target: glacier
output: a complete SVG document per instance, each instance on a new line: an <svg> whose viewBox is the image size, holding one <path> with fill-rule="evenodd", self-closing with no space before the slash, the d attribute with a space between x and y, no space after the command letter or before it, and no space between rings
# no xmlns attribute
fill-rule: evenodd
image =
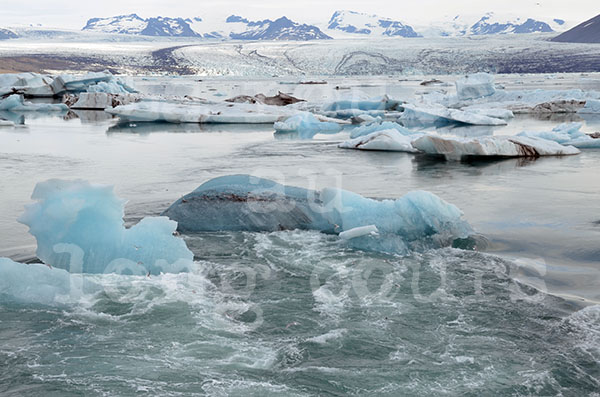
<svg viewBox="0 0 600 397"><path fill-rule="evenodd" d="M564 123L556 127L552 131L530 132L521 132L518 136L533 138L540 138L555 142L562 145L570 145L580 149L591 148L600 148L600 138L593 138L592 136L581 131L583 124L578 122L572 123Z"/></svg>
<svg viewBox="0 0 600 397"><path fill-rule="evenodd" d="M174 235L177 223L164 217L146 217L130 228L125 228L123 219L125 201L115 195L111 186L94 185L82 180L67 181L54 179L36 184L31 198L37 202L26 206L25 212L17 221L28 226L30 232L37 240L37 256L44 263L56 268L64 269L71 273L115 273L140 275L188 271L194 268L193 255L186 245L184 240Z"/></svg>
<svg viewBox="0 0 600 397"><path fill-rule="evenodd" d="M438 155L442 155L448 160L460 160L466 157L530 157L534 158L542 156L556 156L575 155L581 153L578 149L572 146L564 146L558 143L544 139L532 137L516 136L488 136L476 138L449 138L431 135L426 135L412 142L413 146L417 149L428 154Z"/></svg>
<svg viewBox="0 0 600 397"><path fill-rule="evenodd" d="M416 134L407 136L402 134L395 129L388 129L378 131L342 142L337 146L340 148L365 150L380 151L415 152L419 151L412 146L412 141L423 134Z"/></svg>
<svg viewBox="0 0 600 397"><path fill-rule="evenodd" d="M376 235L371 227L367 234L348 239L346 243L355 248L400 254L405 254L416 248L449 246L456 239L466 238L473 234L473 229L462 218L462 211L429 192L411 192L396 200L374 200L337 188L328 188L318 191L283 185L274 181L249 175L232 175L212 179L174 203L162 214L178 222L178 229L183 232L222 231L243 231L266 232L299 229L338 234L367 226L374 227L380 232Z"/></svg>

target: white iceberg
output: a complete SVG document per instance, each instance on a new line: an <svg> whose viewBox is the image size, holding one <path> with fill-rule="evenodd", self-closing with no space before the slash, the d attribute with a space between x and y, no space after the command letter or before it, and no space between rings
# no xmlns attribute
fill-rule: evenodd
<svg viewBox="0 0 600 397"><path fill-rule="evenodd" d="M545 140L553 141L562 145L570 145L580 149L589 148L600 148L600 138L596 138L584 133L580 130L584 124L581 123L565 123L555 127L552 131L532 132L523 132L518 135L524 137L547 139Z"/></svg>
<svg viewBox="0 0 600 397"><path fill-rule="evenodd" d="M275 130L280 133L285 132L297 132L301 133L304 132L316 134L317 133L333 133L341 131L342 127L336 122L320 121L316 116L309 112L302 112L285 119L284 121L274 123Z"/></svg>
<svg viewBox="0 0 600 397"><path fill-rule="evenodd" d="M442 155L449 160L460 160L465 157L473 156L478 157L531 157L575 155L581 153L578 149L572 146L564 146L549 140L537 138L518 136L496 136L482 137L473 139L463 138L449 138L431 135L426 135L417 139L412 143L415 148L429 154Z"/></svg>
<svg viewBox="0 0 600 397"><path fill-rule="evenodd" d="M492 117L472 112L455 109L447 108L441 105L430 105L418 106L410 104L402 105L404 111L400 120L409 124L419 124L414 122L419 122L423 125L434 124L440 121L445 122L457 122L465 124L478 125L485 125L496 126L507 125L506 120Z"/></svg>
<svg viewBox="0 0 600 397"><path fill-rule="evenodd" d="M466 76L456 81L457 97L458 95L459 100L465 100L481 98L493 95L496 91L494 85L494 76L487 73L478 73Z"/></svg>
<svg viewBox="0 0 600 397"><path fill-rule="evenodd" d="M241 124L271 124L285 119L296 114L297 110L286 107L264 105L260 104L232 103L225 102L215 103L185 100L143 100L139 102L121 106L106 111L117 116L123 121L130 122L155 122L160 121L174 123L218 123Z"/></svg>
<svg viewBox="0 0 600 397"><path fill-rule="evenodd" d="M28 111L51 112L58 111L60 112L69 110L65 104L53 104L33 103L25 101L23 95L14 94L0 100L0 111L12 111L23 112Z"/></svg>
<svg viewBox="0 0 600 397"><path fill-rule="evenodd" d="M383 151L412 152L417 152L419 151L412 146L412 141L421 135L404 135L394 129L389 129L387 130L377 131L367 135L361 136L341 143L337 146L341 148L364 150Z"/></svg>
<svg viewBox="0 0 600 397"><path fill-rule="evenodd" d="M14 127L15 125L15 123L11 121L2 119L0 119L0 127Z"/></svg>
<svg viewBox="0 0 600 397"><path fill-rule="evenodd" d="M339 233L339 237L345 240L348 240L356 238L370 235L371 236L377 236L379 231L375 225L370 225L366 226L358 227Z"/></svg>
<svg viewBox="0 0 600 397"><path fill-rule="evenodd" d="M585 106L578 111L579 113L586 114L600 114L600 100L591 99L587 99L589 100L586 100Z"/></svg>
<svg viewBox="0 0 600 397"><path fill-rule="evenodd" d="M115 94L100 92L83 92L76 97L68 98L68 102L75 102L69 106L71 109L94 110L103 110L107 108L113 108L117 106L125 105L136 102L138 100L138 96L131 94Z"/></svg>
<svg viewBox="0 0 600 397"><path fill-rule="evenodd" d="M360 126L355 128L350 131L350 138L354 139L363 136L379 131L390 130L395 130L400 134L408 136L416 134L417 132L408 129L395 122L385 121L387 122L376 122Z"/></svg>
<svg viewBox="0 0 600 397"><path fill-rule="evenodd" d="M173 236L178 224L164 217L146 217L130 228L125 228L123 220L125 201L116 197L111 186L93 185L85 181L72 181L50 180L36 185L32 197L37 202L28 206L18 221L30 227L30 233L37 239L37 257L46 264L75 273L117 273L143 275L191 270L194 266L192 253L181 238Z"/></svg>
<svg viewBox="0 0 600 397"><path fill-rule="evenodd" d="M493 118L502 119L506 120L514 118L514 114L511 110L499 108L494 108L474 106L469 106L461 109L463 111Z"/></svg>
<svg viewBox="0 0 600 397"><path fill-rule="evenodd" d="M366 99L364 95L359 93L354 93L346 98L345 98L325 104L323 107L323 112L335 112L343 110L352 110L367 111L381 111L385 110L388 111L397 109L401 102L401 101L390 99L386 94L385 96Z"/></svg>

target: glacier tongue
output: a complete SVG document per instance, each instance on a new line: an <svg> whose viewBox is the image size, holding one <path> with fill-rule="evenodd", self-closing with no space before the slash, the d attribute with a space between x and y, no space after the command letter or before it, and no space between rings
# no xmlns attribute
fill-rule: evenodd
<svg viewBox="0 0 600 397"><path fill-rule="evenodd" d="M37 240L37 256L46 264L75 273L117 273L141 275L184 271L193 269L193 255L182 239L173 235L177 227L177 223L163 217L147 217L129 229L125 229L123 219L125 202L115 196L112 187L95 185L79 180L74 181L50 180L36 185L32 197L37 202L28 206L18 221L30 227L30 232Z"/></svg>

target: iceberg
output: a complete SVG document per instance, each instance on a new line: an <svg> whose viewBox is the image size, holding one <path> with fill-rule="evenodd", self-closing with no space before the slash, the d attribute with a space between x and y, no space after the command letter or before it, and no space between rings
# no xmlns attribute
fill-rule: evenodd
<svg viewBox="0 0 600 397"><path fill-rule="evenodd" d="M28 264L18 263L6 258L0 258L0 296L6 296L10 299L30 303L44 304L53 303L68 303L81 298L82 293L93 293L101 290L100 286L82 275L71 274L64 269L55 269L42 264Z"/></svg>
<svg viewBox="0 0 600 397"><path fill-rule="evenodd" d="M311 133L313 136L318 133L335 133L341 131L342 127L338 123L334 122L320 121L316 116L309 112L303 112L287 118L283 121L274 123L274 127L277 133L297 132L300 133Z"/></svg>
<svg viewBox="0 0 600 397"><path fill-rule="evenodd" d="M21 112L28 111L51 112L57 111L60 112L64 111L68 111L68 107L64 104L41 104L33 103L25 101L23 95L13 94L4 99L0 99L0 111L14 111Z"/></svg>
<svg viewBox="0 0 600 397"><path fill-rule="evenodd" d="M0 119L0 127L14 127L15 125L15 123L11 121L7 120Z"/></svg>
<svg viewBox="0 0 600 397"><path fill-rule="evenodd" d="M258 103L275 106L285 106L296 103L301 102L305 102L305 100L300 99L287 94L283 93L279 91L276 96L268 97L263 94L258 94L254 96L241 95L236 97L224 100L227 102L238 103L249 103L253 104Z"/></svg>
<svg viewBox="0 0 600 397"><path fill-rule="evenodd" d="M270 180L246 175L233 175L213 179L205 183L194 191L175 202L162 214L178 222L178 229L183 232L224 231L243 231L266 232L297 229L339 234L346 232L346 243L356 248L401 254L406 254L409 250L427 247L440 247L450 245L455 239L468 237L474 232L462 216L462 211L429 192L411 192L396 200L373 200L341 189L329 188L317 191L283 185ZM373 233L375 227L379 233Z"/></svg>
<svg viewBox="0 0 600 397"><path fill-rule="evenodd" d="M468 106L470 107L465 107L461 109L463 111L493 118L502 119L506 120L511 119L515 117L512 111L507 109L498 108L494 108L474 106Z"/></svg>
<svg viewBox="0 0 600 397"><path fill-rule="evenodd" d="M552 131L532 132L523 132L518 135L522 137L539 138L555 142L562 145L570 145L580 149L591 148L600 148L600 139L594 137L588 134L586 134L580 131L583 125L584 124L576 122L574 123L565 123L555 127Z"/></svg>
<svg viewBox="0 0 600 397"><path fill-rule="evenodd" d="M296 110L283 107L255 104L222 102L215 103L185 100L143 100L139 102L108 109L108 113L118 116L123 122L155 122L159 121L173 123L219 123L242 124L271 124L285 119L296 114Z"/></svg>
<svg viewBox="0 0 600 397"><path fill-rule="evenodd" d="M408 122L408 124L418 124L419 121L422 125L435 124L442 122L455 122L474 125L485 125L496 126L507 125L506 120L485 115L478 113L448 108L441 105L435 105L419 106L408 104L402 105L404 111L401 117L403 123Z"/></svg>
<svg viewBox="0 0 600 397"><path fill-rule="evenodd" d="M496 91L494 85L494 76L487 73L478 73L466 76L456 81L456 89L459 100L465 100L476 99L493 95Z"/></svg>
<svg viewBox="0 0 600 397"><path fill-rule="evenodd" d="M4 95L14 93L25 95L27 97L56 97L68 93L73 93L89 91L94 92L119 93L136 93L135 89L129 86L106 70L105 72L89 73L81 76L69 75L67 74L55 76L45 75L34 73L8 74L0 76L0 95Z"/></svg>
<svg viewBox="0 0 600 397"><path fill-rule="evenodd" d="M76 96L66 96L63 100L71 109L92 110L103 110L107 108L112 108L136 102L138 100L138 96L131 94L115 94L100 92L84 92Z"/></svg>
<svg viewBox="0 0 600 397"><path fill-rule="evenodd" d="M408 129L395 122L385 121L387 122L376 122L357 127L351 130L350 134L350 138L354 139L363 136L379 131L390 130L394 130L403 135L409 136L418 133Z"/></svg>
<svg viewBox="0 0 600 397"><path fill-rule="evenodd" d="M411 152L419 152L412 145L412 141L422 134L407 136L402 134L393 128L388 130L376 131L376 132L343 142L338 145L339 148L356 149L363 150L384 151Z"/></svg>
<svg viewBox="0 0 600 397"><path fill-rule="evenodd" d="M600 114L600 100L590 99L589 99L585 102L585 106L578 111L578 113L585 114Z"/></svg>
<svg viewBox="0 0 600 397"><path fill-rule="evenodd" d="M365 113L373 117L383 116L386 111L390 111L399 110L399 105L401 105L402 101L394 100L385 95L381 97L371 98L367 99L364 94L354 93L352 96L325 104L322 108L322 113L330 117L345 118L357 117Z"/></svg>
<svg viewBox="0 0 600 397"><path fill-rule="evenodd" d="M37 239L37 256L44 263L53 267L67 270L71 273L115 273L140 275L164 273L174 273L194 269L193 254L187 247L184 240L174 235L177 223L164 217L146 217L130 228L125 228L123 220L125 201L116 197L111 186L94 185L82 180L69 181L57 180L50 180L36 185L32 197L36 202L27 206L24 213L18 221L30 227L30 233Z"/></svg>
<svg viewBox="0 0 600 397"><path fill-rule="evenodd" d="M417 139L412 143L415 148L428 154L443 155L448 160L460 160L465 157L527 157L554 156L575 155L581 153L578 149L572 146L564 146L555 142L540 138L517 136L496 136L482 137L473 139L463 138L448 138L431 135L426 135Z"/></svg>

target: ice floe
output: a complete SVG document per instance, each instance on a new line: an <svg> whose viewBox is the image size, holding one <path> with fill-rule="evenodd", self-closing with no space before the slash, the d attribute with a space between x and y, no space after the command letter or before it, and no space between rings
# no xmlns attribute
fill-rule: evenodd
<svg viewBox="0 0 600 397"><path fill-rule="evenodd" d="M570 145L581 149L588 148L600 148L600 138L595 138L588 134L582 132L581 129L583 125L582 123L566 123L555 127L552 131L530 132L523 132L518 135L522 137L540 138L555 142L564 145Z"/></svg>
<svg viewBox="0 0 600 397"><path fill-rule="evenodd" d="M494 76L486 73L478 73L469 75L459 79L456 82L457 95L460 100L476 99L493 95L496 91L494 84Z"/></svg>
<svg viewBox="0 0 600 397"><path fill-rule="evenodd" d="M279 133L288 132L309 133L313 134L320 133L333 133L341 131L342 126L336 122L326 121L321 121L313 114L309 112L302 112L287 118L283 121L274 123L275 130Z"/></svg>
<svg viewBox="0 0 600 397"><path fill-rule="evenodd" d="M399 133L403 135L413 135L418 132L408 129L395 122L386 121L382 122L375 122L354 128L350 132L350 138L354 139L363 136L379 131L390 130L395 130Z"/></svg>
<svg viewBox="0 0 600 397"><path fill-rule="evenodd" d="M353 231L345 236L355 236L347 241L352 247L371 250L403 254L412 249L447 246L456 239L469 237L473 232L467 222L462 219L462 211L429 192L411 192L396 200L373 200L338 188L328 188L318 191L282 185L273 181L248 175L233 175L210 180L173 204L162 214L178 222L180 230L184 232L217 231L271 231L296 229L315 230L327 233L340 233ZM373 233L372 226L378 230L377 234ZM366 226L370 228L356 230Z"/></svg>
<svg viewBox="0 0 600 397"><path fill-rule="evenodd" d="M403 135L395 129L389 129L378 131L365 135L340 143L338 147L342 148L378 151L418 152L412 145L412 141L423 134L407 135Z"/></svg>
<svg viewBox="0 0 600 397"><path fill-rule="evenodd" d="M139 96L134 94L115 94L100 92L86 92L76 95L63 97L63 102L72 109L95 110L103 110L107 108L112 108L133 103L139 100Z"/></svg>
<svg viewBox="0 0 600 397"><path fill-rule="evenodd" d="M0 111L11 111L24 112L28 111L51 112L57 111L59 112L68 110L67 106L63 104L56 104L34 103L25 101L23 95L14 94L0 100Z"/></svg>
<svg viewBox="0 0 600 397"><path fill-rule="evenodd" d="M579 113L586 114L600 114L600 100L590 99L588 99L585 104L585 106L578 111Z"/></svg>
<svg viewBox="0 0 600 397"><path fill-rule="evenodd" d="M116 197L111 186L93 185L85 181L50 180L36 185L32 197L36 202L27 206L19 221L30 227L30 233L37 239L37 257L46 264L66 270L72 273L116 273L140 275L186 271L194 267L193 255L182 239L173 235L177 227L177 223L164 217L146 217L130 228L125 228L123 218L125 201Z"/></svg>
<svg viewBox="0 0 600 397"><path fill-rule="evenodd" d="M428 154L443 155L449 160L460 160L465 157L529 157L573 155L581 153L578 149L572 146L564 146L558 143L544 139L532 137L516 136L497 136L481 137L473 139L465 138L453 138L430 135L426 135L417 139L412 143L415 148Z"/></svg>
<svg viewBox="0 0 600 397"><path fill-rule="evenodd" d="M401 121L409 125L433 125L441 123L455 122L474 125L489 125L494 126L507 125L507 121L499 118L492 117L479 113L461 110L457 109L447 108L441 105L420 105L406 104L402 105L404 111L401 117Z"/></svg>

